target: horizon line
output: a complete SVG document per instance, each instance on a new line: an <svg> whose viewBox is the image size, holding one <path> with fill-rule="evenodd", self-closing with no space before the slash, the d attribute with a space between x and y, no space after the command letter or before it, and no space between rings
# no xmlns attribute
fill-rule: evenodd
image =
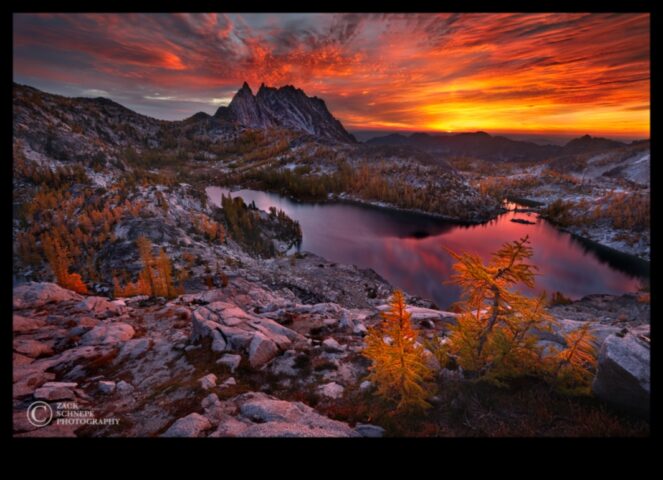
<svg viewBox="0 0 663 480"><path fill-rule="evenodd" d="M613 137L634 139L634 141L641 140L650 140L652 134L632 133L595 132L581 131L542 131L520 130L494 130L482 128L457 130L441 129L426 129L416 128L412 129L393 127L348 126L342 122L343 127L350 133L357 132L380 132L388 134L401 133L432 133L453 135L458 134L483 132L493 136L521 135L530 136L569 137L581 137L587 135L594 137L608 138ZM26 83L22 83L12 80L13 86L27 87L51 95L74 99L104 99L109 100L139 115L160 121L173 122L181 122L201 113L211 116L215 115L202 110L179 119L168 119L142 113L135 109L127 106L109 96L69 96L39 88ZM217 110L228 105L209 105ZM297 88L293 85L288 85Z"/></svg>

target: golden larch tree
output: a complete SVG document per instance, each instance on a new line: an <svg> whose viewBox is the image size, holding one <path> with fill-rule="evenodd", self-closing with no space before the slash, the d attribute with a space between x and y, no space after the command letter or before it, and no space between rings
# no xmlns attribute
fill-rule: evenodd
<svg viewBox="0 0 663 480"><path fill-rule="evenodd" d="M396 289L390 301L389 310L382 312L382 322L369 330L363 355L370 359L372 363L368 380L375 384L379 396L396 403L396 411L422 410L431 407L426 400L430 393L427 382L432 378L432 371L427 365L423 347L417 343L417 334L411 323L411 314L407 311L403 293Z"/></svg>
<svg viewBox="0 0 663 480"><path fill-rule="evenodd" d="M531 288L535 287L534 275L538 267L527 262L534 253L527 235L519 240L505 244L493 254L489 263L485 265L479 256L469 253L458 253L448 250L457 261L453 267L456 272L451 280L463 289L462 301L458 303L461 312L445 346L446 352L454 358L470 377L479 377L501 384L503 379L530 374L540 375L557 380L587 382L588 372L595 362L590 357L595 354L586 346L592 342L593 336L588 326L565 334L565 342L570 347L544 359L537 332L551 332L557 321L548 313L545 292L534 298L530 298L515 289L520 285Z"/></svg>
<svg viewBox="0 0 663 480"><path fill-rule="evenodd" d="M69 273L70 262L68 250L63 245L60 239L55 235L50 235L46 233L41 236L42 246L44 252L58 284L63 287L81 294L88 294L87 288L81 277L78 273Z"/></svg>
<svg viewBox="0 0 663 480"><path fill-rule="evenodd" d="M562 349L554 348L551 356L547 358L549 365L549 370L552 374L555 381L560 389L568 393L588 394L590 390L590 386L593 376L591 372L597 365L597 344L596 339L591 330L592 323L588 322L564 336L566 347Z"/></svg>
<svg viewBox="0 0 663 480"><path fill-rule="evenodd" d="M163 248L159 249L159 255L155 258L152 252L152 243L148 238L141 236L136 241L143 268L139 274L136 282L130 282L122 286L116 276L113 280L114 282L114 296L119 297L123 297L139 295L145 295L170 298L174 298L183 292L183 288L177 288L174 284L172 262Z"/></svg>

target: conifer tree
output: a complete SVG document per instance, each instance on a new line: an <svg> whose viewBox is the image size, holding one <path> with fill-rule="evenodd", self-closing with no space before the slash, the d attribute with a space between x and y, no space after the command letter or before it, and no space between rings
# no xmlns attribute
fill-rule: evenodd
<svg viewBox="0 0 663 480"><path fill-rule="evenodd" d="M70 263L68 250L62 244L59 238L55 235L50 235L46 232L42 237L42 244L44 252L58 284L63 287L81 294L88 294L87 288L81 277L78 273L69 273L69 267Z"/></svg>
<svg viewBox="0 0 663 480"><path fill-rule="evenodd" d="M549 329L552 318L545 310L545 295L532 300L512 288L519 284L534 288L535 266L526 262L533 253L527 236L517 241L505 244L493 256L486 266L480 257L474 254L449 252L457 261L452 281L463 289L463 299L459 304L461 312L447 344L448 351L470 376L484 377L498 383L502 378L524 374L536 369L539 363L540 352L532 331L535 327L541 330Z"/></svg>
<svg viewBox="0 0 663 480"><path fill-rule="evenodd" d="M173 270L171 261L164 249L160 249L159 254L155 259L152 253L152 244L148 238L141 236L136 241L138 247L140 260L143 264L143 268L140 273L136 282L129 282L125 286L121 286L118 279L114 277L114 295L122 297L140 295L160 296L172 299L183 292L183 287L181 283L180 288L175 287L173 277Z"/></svg>
<svg viewBox="0 0 663 480"><path fill-rule="evenodd" d="M430 392L427 382L432 376L432 372L426 363L423 347L416 342L417 335L410 322L411 314L407 312L403 292L396 290L391 298L389 310L382 313L383 322L369 330L363 355L372 361L368 380L376 385L378 395L396 404L396 411L422 410L430 407L426 399Z"/></svg>
<svg viewBox="0 0 663 480"><path fill-rule="evenodd" d="M591 377L589 371L595 363L595 351L592 347L593 337L589 324L564 335L568 347L545 358L534 332L551 331L556 322L546 309L545 293L531 299L515 289L519 284L533 289L536 266L526 262L534 254L527 235L519 240L505 244L493 254L489 264L484 264L481 258L474 254L449 252L457 261L452 281L463 289L463 300L458 303L461 312L445 347L446 352L453 357L469 376L483 378L499 384L506 378L531 374L536 374L553 380L565 386L587 385Z"/></svg>
<svg viewBox="0 0 663 480"><path fill-rule="evenodd" d="M151 251L152 249L152 245L149 239L144 236L141 236L135 241L138 248L140 258L144 268L141 272L139 282L149 285L149 295L153 295L156 288L155 281L152 268L154 263L154 258Z"/></svg>
<svg viewBox="0 0 663 480"><path fill-rule="evenodd" d="M560 389L568 393L588 393L590 383L593 377L591 373L597 362L597 356L596 339L591 330L592 322L588 322L578 328L568 333L564 337L566 348L553 350L553 355L549 358L550 368L553 374L553 379Z"/></svg>

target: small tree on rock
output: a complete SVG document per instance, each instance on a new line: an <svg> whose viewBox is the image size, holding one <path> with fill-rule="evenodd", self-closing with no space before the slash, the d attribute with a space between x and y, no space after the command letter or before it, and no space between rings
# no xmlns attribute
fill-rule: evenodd
<svg viewBox="0 0 663 480"><path fill-rule="evenodd" d="M426 383L432 376L432 372L427 365L423 347L417 343L417 335L411 324L411 314L407 311L403 293L397 289L391 298L389 310L381 313L383 320L379 325L369 329L363 354L372 361L368 380L376 385L378 395L396 404L396 411L422 410L430 407L426 399L431 392Z"/></svg>
<svg viewBox="0 0 663 480"><path fill-rule="evenodd" d="M561 351L555 350L544 355L537 332L551 331L556 322L546 309L545 293L531 299L514 288L519 285L533 288L536 266L526 262L533 254L528 235L519 240L505 244L493 254L490 262L486 265L478 255L448 251L457 261L452 281L463 289L463 298L459 305L461 312L445 347L446 353L452 356L464 370L467 376L485 379L501 385L504 379L531 374L551 379L565 390L578 386L587 385L592 376L590 372L596 362L595 352L592 348L593 338L589 324L563 335L567 348Z"/></svg>

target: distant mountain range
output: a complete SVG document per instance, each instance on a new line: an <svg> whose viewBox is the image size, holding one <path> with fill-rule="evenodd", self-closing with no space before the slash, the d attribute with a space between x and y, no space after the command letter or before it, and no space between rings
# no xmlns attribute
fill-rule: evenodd
<svg viewBox="0 0 663 480"><path fill-rule="evenodd" d="M31 87L14 84L14 133L29 144L33 150L45 153L52 158L84 158L105 150L109 152L125 147L156 148L183 145L182 140L219 143L232 138L243 129L285 129L307 141L367 148L390 149L402 156L409 151L414 155L427 155L435 162L443 162L446 156L465 156L492 161L544 161L601 152L633 145L613 140L586 135L572 140L564 145L543 145L480 132L451 134L414 133L409 135L394 133L359 143L328 110L323 99L307 96L302 90L289 85L279 88L266 87L263 83L255 96L246 82L227 107L220 107L214 115L200 112L182 121L164 121L141 115L107 98L68 98L43 92Z"/></svg>
<svg viewBox="0 0 663 480"><path fill-rule="evenodd" d="M370 139L366 143L372 145L389 145L408 146L439 154L475 157L495 161L541 161L562 156L592 153L610 149L624 147L630 144L608 139L586 135L572 140L562 146L558 145L543 145L531 142L514 140L503 136L493 136L485 132L480 131L468 133L446 134L413 133L409 135L397 134L391 134Z"/></svg>

